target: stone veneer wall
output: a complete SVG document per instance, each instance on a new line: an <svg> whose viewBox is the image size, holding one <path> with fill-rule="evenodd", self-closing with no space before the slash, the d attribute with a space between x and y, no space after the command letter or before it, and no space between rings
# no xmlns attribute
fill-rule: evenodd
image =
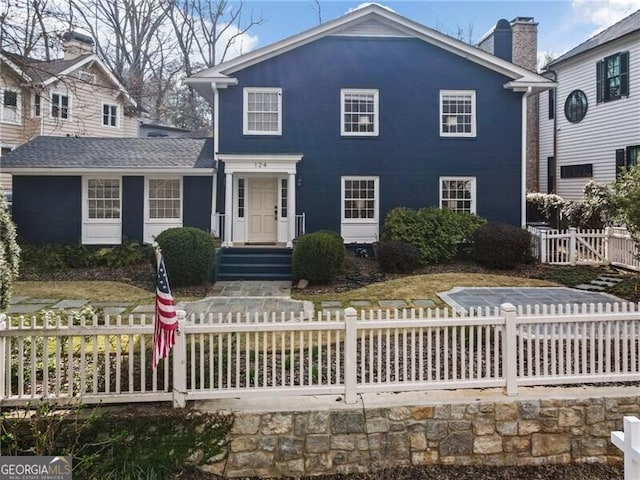
<svg viewBox="0 0 640 480"><path fill-rule="evenodd" d="M512 400L447 404L366 409L360 404L351 408L270 413L236 413L227 459L206 469L229 478L251 476L291 476L373 471L385 468L434 464L469 464L502 465L620 461L621 453L610 441L610 431L621 430L623 415L640 415L640 396L578 398L570 399Z"/></svg>

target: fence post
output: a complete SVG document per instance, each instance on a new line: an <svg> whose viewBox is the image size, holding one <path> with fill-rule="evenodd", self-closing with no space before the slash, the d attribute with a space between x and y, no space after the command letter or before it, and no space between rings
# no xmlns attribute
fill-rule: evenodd
<svg viewBox="0 0 640 480"><path fill-rule="evenodd" d="M517 395L518 391L517 382L517 350L516 307L509 303L503 303L500 307L501 311L500 314L505 320L503 355L502 356L502 368L505 376L506 386L506 392L508 396Z"/></svg>
<svg viewBox="0 0 640 480"><path fill-rule="evenodd" d="M345 328L345 358L344 365L345 395L345 403L351 404L357 402L357 317L357 311L352 306L344 310Z"/></svg>
<svg viewBox="0 0 640 480"><path fill-rule="evenodd" d="M625 416L623 419L623 432L617 431L611 432L611 442L619 449L623 451L624 457L624 480L632 480L640 478L640 419L632 416Z"/></svg>
<svg viewBox="0 0 640 480"><path fill-rule="evenodd" d="M604 241L604 247L605 261L607 265L611 265L610 244L611 244L610 239L612 235L612 231L611 227L607 226L605 229L604 234L605 234Z"/></svg>
<svg viewBox="0 0 640 480"><path fill-rule="evenodd" d="M184 328L186 321L186 312L183 310L177 310L178 324L178 329L175 336L175 343L173 349L172 380L173 378L173 408L184 408L186 405L186 380L187 376L186 353L186 337Z"/></svg>
<svg viewBox="0 0 640 480"><path fill-rule="evenodd" d="M547 232L543 230L540 234L540 262L544 264L548 263L547 254Z"/></svg>
<svg viewBox="0 0 640 480"><path fill-rule="evenodd" d="M570 227L569 230L569 262L571 266L575 266L576 262L576 255L577 251L576 244L576 227Z"/></svg>
<svg viewBox="0 0 640 480"><path fill-rule="evenodd" d="M4 399L6 395L5 386L5 375L7 363L6 362L6 337L0 337L0 400ZM0 314L0 330L7 330L7 322L8 320L5 314Z"/></svg>

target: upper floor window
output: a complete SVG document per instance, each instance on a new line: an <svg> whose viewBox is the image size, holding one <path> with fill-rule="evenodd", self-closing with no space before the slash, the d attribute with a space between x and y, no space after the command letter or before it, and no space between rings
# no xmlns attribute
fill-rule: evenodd
<svg viewBox="0 0 640 480"><path fill-rule="evenodd" d="M42 98L40 94L38 93L34 93L33 100L33 116L36 117L40 117L42 113Z"/></svg>
<svg viewBox="0 0 640 480"><path fill-rule="evenodd" d="M120 219L121 209L120 179L87 179L87 215L89 220L97 220Z"/></svg>
<svg viewBox="0 0 640 480"><path fill-rule="evenodd" d="M282 88L252 88L244 88L244 118L243 133L246 135L281 135L282 129Z"/></svg>
<svg viewBox="0 0 640 480"><path fill-rule="evenodd" d="M440 93L440 136L447 137L476 137L476 95L475 91L456 90L442 90Z"/></svg>
<svg viewBox="0 0 640 480"><path fill-rule="evenodd" d="M70 118L70 101L69 96L55 93L51 94L51 116L55 118L59 118L65 120Z"/></svg>
<svg viewBox="0 0 640 480"><path fill-rule="evenodd" d="M597 63L597 103L615 100L629 95L629 52L621 52L607 57Z"/></svg>
<svg viewBox="0 0 640 480"><path fill-rule="evenodd" d="M565 112L565 116L570 123L578 123L583 120L586 115L588 107L588 103L586 95L582 90L575 90L570 93L565 102L564 110Z"/></svg>
<svg viewBox="0 0 640 480"><path fill-rule="evenodd" d="M148 179L148 213L149 219L181 219L182 208L181 183L181 179Z"/></svg>
<svg viewBox="0 0 640 480"><path fill-rule="evenodd" d="M118 105L103 104L102 121L102 126L114 127L118 127Z"/></svg>
<svg viewBox="0 0 640 480"><path fill-rule="evenodd" d="M551 88L548 92L548 119L554 119L555 113L555 104L556 90Z"/></svg>
<svg viewBox="0 0 640 480"><path fill-rule="evenodd" d="M20 95L18 91L9 89L4 89L2 92L2 100L0 112L0 121L7 123L20 123Z"/></svg>
<svg viewBox="0 0 640 480"><path fill-rule="evenodd" d="M459 212L476 213L476 181L475 177L440 177L440 207Z"/></svg>
<svg viewBox="0 0 640 480"><path fill-rule="evenodd" d="M341 135L346 136L377 136L379 127L379 94L378 90L371 89L367 90L341 89Z"/></svg>

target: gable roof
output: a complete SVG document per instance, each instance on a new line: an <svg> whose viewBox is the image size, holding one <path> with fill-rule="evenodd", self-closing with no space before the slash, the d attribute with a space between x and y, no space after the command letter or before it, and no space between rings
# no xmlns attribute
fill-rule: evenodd
<svg viewBox="0 0 640 480"><path fill-rule="evenodd" d="M592 37L549 63L545 68L553 66L605 44L613 41L635 32L640 32L640 9L610 27Z"/></svg>
<svg viewBox="0 0 640 480"><path fill-rule="evenodd" d="M92 64L97 65L115 86L119 92L123 94L131 104L135 106L136 102L132 99L124 87L110 70L99 58L95 53L81 55L71 60L57 59L46 61L36 59L5 51L0 51L0 59L2 59L9 65L28 83L46 86L58 80L62 77L70 74L88 64Z"/></svg>
<svg viewBox="0 0 640 480"><path fill-rule="evenodd" d="M174 173L178 172L196 174L198 169L209 174L214 170L213 149L213 139L153 138L106 138L84 137L61 137L39 136L13 150L0 158L0 168L3 172L28 174L45 173L50 174L104 172L130 173L134 171L164 173Z"/></svg>
<svg viewBox="0 0 640 480"><path fill-rule="evenodd" d="M415 22L376 4L371 4L303 32L270 45L253 51L192 75L186 81L207 98L207 90L212 82L222 87L238 83L231 75L240 70L282 54L324 37L332 35L349 35L348 26L354 27L371 22L378 22L385 27L388 35L399 35L420 39L500 73L512 79L504 87L516 89L525 89L530 86L535 90L546 90L554 85L551 81L537 74L442 33ZM365 36L367 31L364 27L359 34Z"/></svg>

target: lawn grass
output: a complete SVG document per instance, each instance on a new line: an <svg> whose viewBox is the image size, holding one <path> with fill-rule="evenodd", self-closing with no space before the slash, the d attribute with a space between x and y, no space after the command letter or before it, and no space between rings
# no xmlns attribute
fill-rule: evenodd
<svg viewBox="0 0 640 480"><path fill-rule="evenodd" d="M411 306L414 299L428 299L432 301L438 306L443 307L447 305L437 296L437 292L447 291L455 287L534 287L557 286L559 284L545 280L533 279L502 275L475 273L440 273L405 277L385 282L372 284L361 288L339 293L320 294L312 295L301 291L292 293L293 298L312 302L317 306L323 301L330 300L341 301L345 307L350 301L359 300L366 300L371 302L373 307L380 300L403 300Z"/></svg>
<svg viewBox="0 0 640 480"><path fill-rule="evenodd" d="M110 281L92 281L19 281L14 283L12 291L13 296L25 296L33 298L72 299L83 299L95 302L123 302L152 303L154 299L154 293L125 283Z"/></svg>

